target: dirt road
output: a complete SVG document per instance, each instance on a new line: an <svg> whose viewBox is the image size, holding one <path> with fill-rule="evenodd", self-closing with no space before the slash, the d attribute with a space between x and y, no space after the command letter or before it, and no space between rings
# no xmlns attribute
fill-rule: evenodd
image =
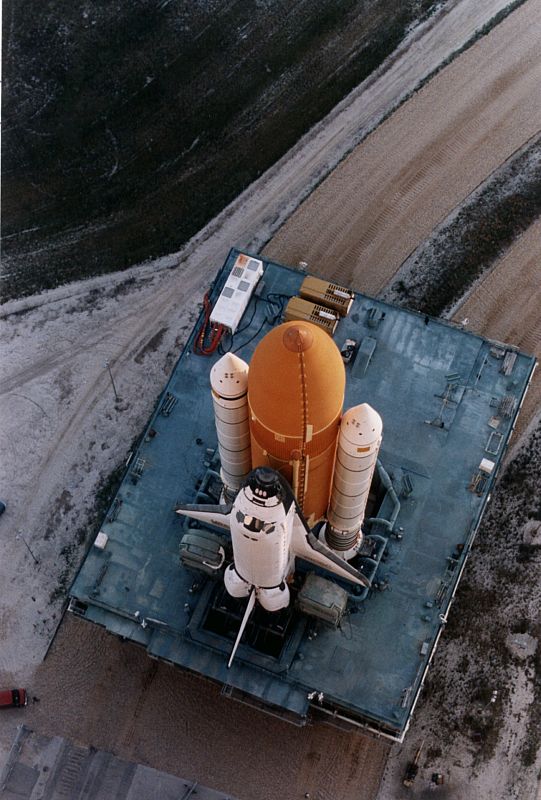
<svg viewBox="0 0 541 800"><path fill-rule="evenodd" d="M374 294L381 290L411 251L421 243L439 222L505 160L541 128L541 2L535 0L524 5L435 78L382 125L337 168L287 221L263 252L285 263L307 262L316 271Z"/></svg>
<svg viewBox="0 0 541 800"><path fill-rule="evenodd" d="M461 305L456 309L454 318L457 322L468 318L467 327L491 338L517 345L521 350L534 354L541 362L541 220L537 220L514 244L497 263L492 271L476 284ZM541 371L537 369L533 379L517 424L516 435L520 435L534 416L541 411Z"/></svg>
<svg viewBox="0 0 541 800"><path fill-rule="evenodd" d="M173 773L189 774L191 778L250 800L303 799L307 791L314 800L356 800L375 796L388 745L357 734L346 734L328 726L317 726L301 729L221 696L219 688L201 679L149 659L145 652L131 643L125 643L77 618L68 616L46 662L38 669L32 690L39 700L28 707L24 723L43 733L58 734L113 751L118 755L152 765Z"/></svg>

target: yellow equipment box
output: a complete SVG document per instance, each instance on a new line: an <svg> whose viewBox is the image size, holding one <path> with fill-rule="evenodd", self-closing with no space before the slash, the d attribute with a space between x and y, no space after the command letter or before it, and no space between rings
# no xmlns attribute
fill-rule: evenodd
<svg viewBox="0 0 541 800"><path fill-rule="evenodd" d="M338 313L326 307L308 301L299 297L292 297L289 301L285 309L284 316L284 321L301 320L309 321L321 327L325 330L332 336L336 329L339 319Z"/></svg>
<svg viewBox="0 0 541 800"><path fill-rule="evenodd" d="M355 296L353 292L348 289L312 276L307 276L304 280L299 291L300 296L305 299L332 309L337 312L340 316L344 317L348 315Z"/></svg>

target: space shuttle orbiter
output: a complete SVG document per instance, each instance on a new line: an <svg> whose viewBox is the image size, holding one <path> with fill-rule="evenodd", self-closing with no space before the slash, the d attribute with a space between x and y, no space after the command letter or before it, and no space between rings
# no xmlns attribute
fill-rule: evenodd
<svg viewBox="0 0 541 800"><path fill-rule="evenodd" d="M369 581L347 561L357 554L362 538L362 522L381 441L382 425L380 415L365 402L342 413L345 389L345 368L339 351L329 334L311 322L289 321L272 329L257 346L249 365L233 353L226 354L213 366L210 376L223 484L225 505L211 506L184 505L177 508L178 513L231 530L233 561L225 570L224 581L229 595L250 598L235 650L256 600L268 611L276 611L289 605L288 576L293 573L295 558L300 557L346 580L366 586ZM311 530L319 521L326 521L321 542Z"/></svg>
<svg viewBox="0 0 541 800"><path fill-rule="evenodd" d="M365 586L370 585L365 576L331 550L312 533L286 481L272 468L260 467L253 470L232 504L216 505L184 505L177 507L177 513L217 526L226 528L231 532L233 561L226 570L224 580L228 593L234 597L246 597L255 588L257 601L268 611L276 611L289 605L288 576L293 573L295 557L299 557L354 583Z"/></svg>
<svg viewBox="0 0 541 800"><path fill-rule="evenodd" d="M232 504L216 505L186 505L177 507L177 513L230 530L234 560L225 570L224 581L228 593L235 598L251 597L246 613L250 614L256 599L267 611L277 611L289 605L290 595L287 580L294 573L296 556L302 558L342 578L359 585L369 586L369 582L364 575L333 552L312 533L287 483L276 470L266 467L258 467L250 473L245 484L240 490Z"/></svg>

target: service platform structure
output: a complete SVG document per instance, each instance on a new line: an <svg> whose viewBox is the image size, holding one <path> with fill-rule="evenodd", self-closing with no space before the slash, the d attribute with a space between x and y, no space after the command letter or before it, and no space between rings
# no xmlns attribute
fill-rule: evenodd
<svg viewBox="0 0 541 800"><path fill-rule="evenodd" d="M70 611L146 648L150 655L219 682L224 693L301 725L316 717L344 726L358 726L396 741L403 740L536 364L535 359L510 345L490 341L454 325L386 303L263 258L233 249L210 289L201 314L131 458L117 494L70 590Z"/></svg>

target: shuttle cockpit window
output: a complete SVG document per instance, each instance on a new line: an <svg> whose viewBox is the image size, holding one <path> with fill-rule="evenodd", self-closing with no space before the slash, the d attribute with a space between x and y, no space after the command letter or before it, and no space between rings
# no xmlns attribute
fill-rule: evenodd
<svg viewBox="0 0 541 800"><path fill-rule="evenodd" d="M250 531L255 532L259 532L263 529L265 525L264 521L251 516L245 515L243 523L245 528Z"/></svg>
<svg viewBox="0 0 541 800"><path fill-rule="evenodd" d="M272 533L275 529L275 522L266 522L250 515L246 515L240 511L237 511L236 516L237 521L244 526L244 528L252 532L258 533L262 531L267 534Z"/></svg>

